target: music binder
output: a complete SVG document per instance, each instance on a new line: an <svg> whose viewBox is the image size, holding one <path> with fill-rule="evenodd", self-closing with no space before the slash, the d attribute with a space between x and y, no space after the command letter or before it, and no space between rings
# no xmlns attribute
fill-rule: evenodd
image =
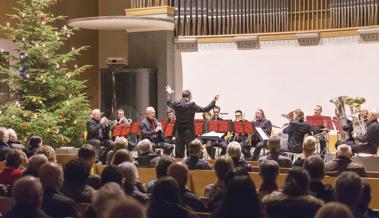
<svg viewBox="0 0 379 218"><path fill-rule="evenodd" d="M217 140L222 138L225 134L226 133L219 133L214 131L210 131L212 132L205 133L201 135L201 139L206 140Z"/></svg>
<svg viewBox="0 0 379 218"><path fill-rule="evenodd" d="M195 129L195 135L197 136L202 134L204 130L205 120L203 120L197 119L197 121L196 119L194 123Z"/></svg>
<svg viewBox="0 0 379 218"><path fill-rule="evenodd" d="M267 141L269 138L269 137L264 131L261 127L255 127L256 131L258 134L259 138L263 141Z"/></svg>
<svg viewBox="0 0 379 218"><path fill-rule="evenodd" d="M129 134L139 134L140 132L140 124L135 122L133 123L132 123L130 127L130 131Z"/></svg>
<svg viewBox="0 0 379 218"><path fill-rule="evenodd" d="M227 120L223 121L208 121L207 126L208 124L208 132L212 132L213 131L219 133L226 133L230 131L231 124L231 120Z"/></svg>
<svg viewBox="0 0 379 218"><path fill-rule="evenodd" d="M328 129L330 130L334 130L334 126L331 117L327 116L307 116L306 119L307 124L311 126L323 126Z"/></svg>
<svg viewBox="0 0 379 218"><path fill-rule="evenodd" d="M120 124L115 126L113 131L112 134L113 137L125 137L129 134L130 126L126 124Z"/></svg>
<svg viewBox="0 0 379 218"><path fill-rule="evenodd" d="M253 126L253 122L238 121L234 121L233 124L234 128L234 132L240 135L249 134L253 134L254 132Z"/></svg>

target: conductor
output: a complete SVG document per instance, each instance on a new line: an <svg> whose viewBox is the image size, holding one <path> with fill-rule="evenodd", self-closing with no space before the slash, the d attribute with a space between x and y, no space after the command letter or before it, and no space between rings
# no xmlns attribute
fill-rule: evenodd
<svg viewBox="0 0 379 218"><path fill-rule="evenodd" d="M183 158L184 156L185 149L189 144L195 137L195 130L194 121L195 113L206 112L210 111L215 106L216 102L219 98L219 95L216 95L212 101L205 107L198 106L195 102L191 101L192 97L190 90L184 90L182 93L182 98L178 101L174 101L172 96L173 92L170 86L166 86L167 100L167 105L172 108L175 112L176 116L175 128L176 140L176 145L175 152L176 158Z"/></svg>

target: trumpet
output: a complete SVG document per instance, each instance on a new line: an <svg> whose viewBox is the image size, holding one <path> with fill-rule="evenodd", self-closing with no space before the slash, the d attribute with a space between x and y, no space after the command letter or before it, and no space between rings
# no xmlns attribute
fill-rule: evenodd
<svg viewBox="0 0 379 218"><path fill-rule="evenodd" d="M100 123L101 123L105 126L109 126L110 122L110 120L106 117L102 117L100 121Z"/></svg>

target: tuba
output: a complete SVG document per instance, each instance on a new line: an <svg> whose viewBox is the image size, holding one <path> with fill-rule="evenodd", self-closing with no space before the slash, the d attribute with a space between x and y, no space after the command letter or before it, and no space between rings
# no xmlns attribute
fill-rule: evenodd
<svg viewBox="0 0 379 218"><path fill-rule="evenodd" d="M334 104L336 108L335 109L335 115L342 126L346 126L347 124L347 117L345 107L345 101L350 97L344 96L341 96L337 97L330 99L330 102ZM342 140L345 140L349 138L348 134L345 132L341 132Z"/></svg>
<svg viewBox="0 0 379 218"><path fill-rule="evenodd" d="M345 102L349 107L351 111L353 128L353 136L355 137L364 135L367 131L367 126L365 121L361 116L361 106L365 101L366 100L362 97L350 97L345 100Z"/></svg>

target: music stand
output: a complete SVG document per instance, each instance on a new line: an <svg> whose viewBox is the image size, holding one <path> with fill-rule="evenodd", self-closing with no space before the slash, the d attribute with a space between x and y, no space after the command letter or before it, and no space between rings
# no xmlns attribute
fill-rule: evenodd
<svg viewBox="0 0 379 218"><path fill-rule="evenodd" d="M196 119L198 120L195 120L194 124L195 130L195 135L197 136L202 134L204 130L204 127L205 121L200 119Z"/></svg>
<svg viewBox="0 0 379 218"><path fill-rule="evenodd" d="M330 130L334 130L333 122L332 121L331 117L327 116L307 116L306 119L307 124L314 127L317 126L322 126Z"/></svg>
<svg viewBox="0 0 379 218"><path fill-rule="evenodd" d="M230 131L231 129L231 120L227 120L223 121L208 121L207 126L208 124L208 132L212 132L212 131L220 133L226 133Z"/></svg>
<svg viewBox="0 0 379 218"><path fill-rule="evenodd" d="M130 127L130 131L129 134L139 134L140 132L140 124L136 122L135 122L133 123L132 123Z"/></svg>
<svg viewBox="0 0 379 218"><path fill-rule="evenodd" d="M112 133L112 136L115 137L125 137L129 134L130 128L130 126L126 124L118 124L120 125L116 125Z"/></svg>
<svg viewBox="0 0 379 218"><path fill-rule="evenodd" d="M234 128L234 132L240 135L253 134L254 132L253 126L253 122L235 121L233 123Z"/></svg>

